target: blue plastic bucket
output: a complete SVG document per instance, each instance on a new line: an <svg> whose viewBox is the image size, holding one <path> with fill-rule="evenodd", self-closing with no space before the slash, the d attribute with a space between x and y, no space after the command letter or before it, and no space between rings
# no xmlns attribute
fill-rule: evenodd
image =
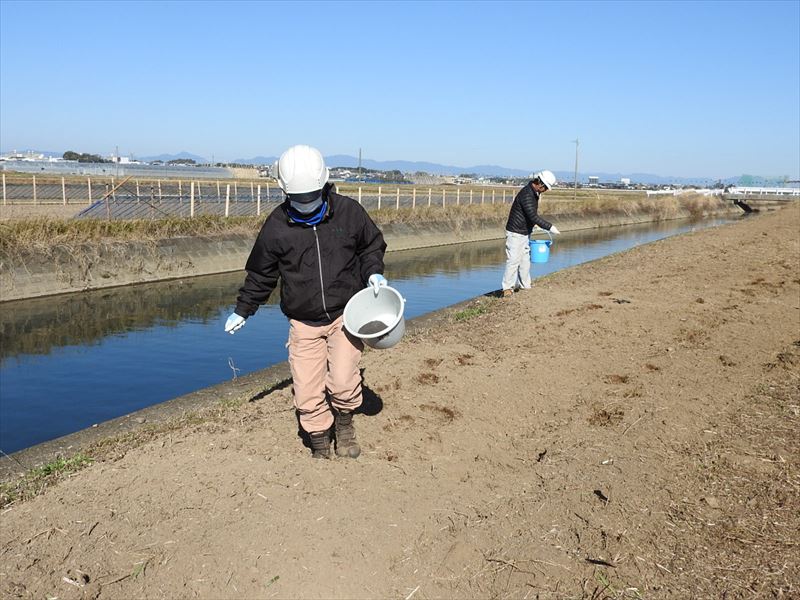
<svg viewBox="0 0 800 600"><path fill-rule="evenodd" d="M534 263L545 263L548 261L550 253L550 248L552 245L552 235L547 231L550 238L546 240L534 239L529 240L531 260Z"/></svg>

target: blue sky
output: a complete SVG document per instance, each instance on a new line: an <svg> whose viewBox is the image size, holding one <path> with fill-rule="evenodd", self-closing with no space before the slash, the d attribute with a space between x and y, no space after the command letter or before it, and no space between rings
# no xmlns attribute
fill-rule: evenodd
<svg viewBox="0 0 800 600"><path fill-rule="evenodd" d="M325 154L359 154L374 160L415 160L462 166L492 164L522 169L572 170L578 137L580 172L644 172L667 176L722 178L743 174L800 176L800 2L291 2L21 2L0 0L0 149L75 150L81 152L143 156L184 151L219 160L275 155L294 143L314 144Z"/></svg>

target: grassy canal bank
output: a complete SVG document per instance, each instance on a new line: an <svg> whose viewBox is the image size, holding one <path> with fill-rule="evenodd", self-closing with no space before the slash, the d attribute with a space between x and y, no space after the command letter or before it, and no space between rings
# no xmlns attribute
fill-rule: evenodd
<svg viewBox="0 0 800 600"><path fill-rule="evenodd" d="M264 219L264 215L257 217L228 217L167 218L154 220L79 220L44 217L9 219L0 223L0 301L241 270L257 233ZM696 218L728 212L735 213L740 210L719 197L694 194L648 198L643 194L607 194L583 195L576 200L560 192L543 198L539 212L564 231L683 218ZM376 209L370 213L384 232L390 251L502 238L509 207L507 203Z"/></svg>

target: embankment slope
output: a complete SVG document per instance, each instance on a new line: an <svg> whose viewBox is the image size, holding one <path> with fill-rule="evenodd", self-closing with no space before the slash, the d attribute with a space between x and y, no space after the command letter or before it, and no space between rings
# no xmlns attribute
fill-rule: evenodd
<svg viewBox="0 0 800 600"><path fill-rule="evenodd" d="M243 270L255 238L256 232L223 232L213 234L176 237L154 237L142 234L141 239L101 239L89 242L72 240L60 242L35 240L7 250L0 249L0 302L127 285ZM506 205L458 207L445 212L427 211L406 214L386 211L376 215L390 251L413 249L503 238L508 209ZM741 214L739 208L715 198L702 200L693 209L690 201L684 206L675 201L665 204L621 203L616 209L604 207L589 213L558 213L552 218L562 231L586 229L719 214Z"/></svg>

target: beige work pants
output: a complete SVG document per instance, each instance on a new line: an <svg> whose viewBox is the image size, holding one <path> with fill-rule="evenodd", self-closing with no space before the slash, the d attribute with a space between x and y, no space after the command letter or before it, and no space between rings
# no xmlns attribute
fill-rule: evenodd
<svg viewBox="0 0 800 600"><path fill-rule="evenodd" d="M314 325L291 319L288 343L289 359L293 380L294 405L298 412L301 427L308 433L325 431L333 425L333 416L331 406L344 410L354 410L362 404L362 383L359 365L363 344L359 339L352 336L343 328L343 318L339 318L329 325Z"/></svg>

